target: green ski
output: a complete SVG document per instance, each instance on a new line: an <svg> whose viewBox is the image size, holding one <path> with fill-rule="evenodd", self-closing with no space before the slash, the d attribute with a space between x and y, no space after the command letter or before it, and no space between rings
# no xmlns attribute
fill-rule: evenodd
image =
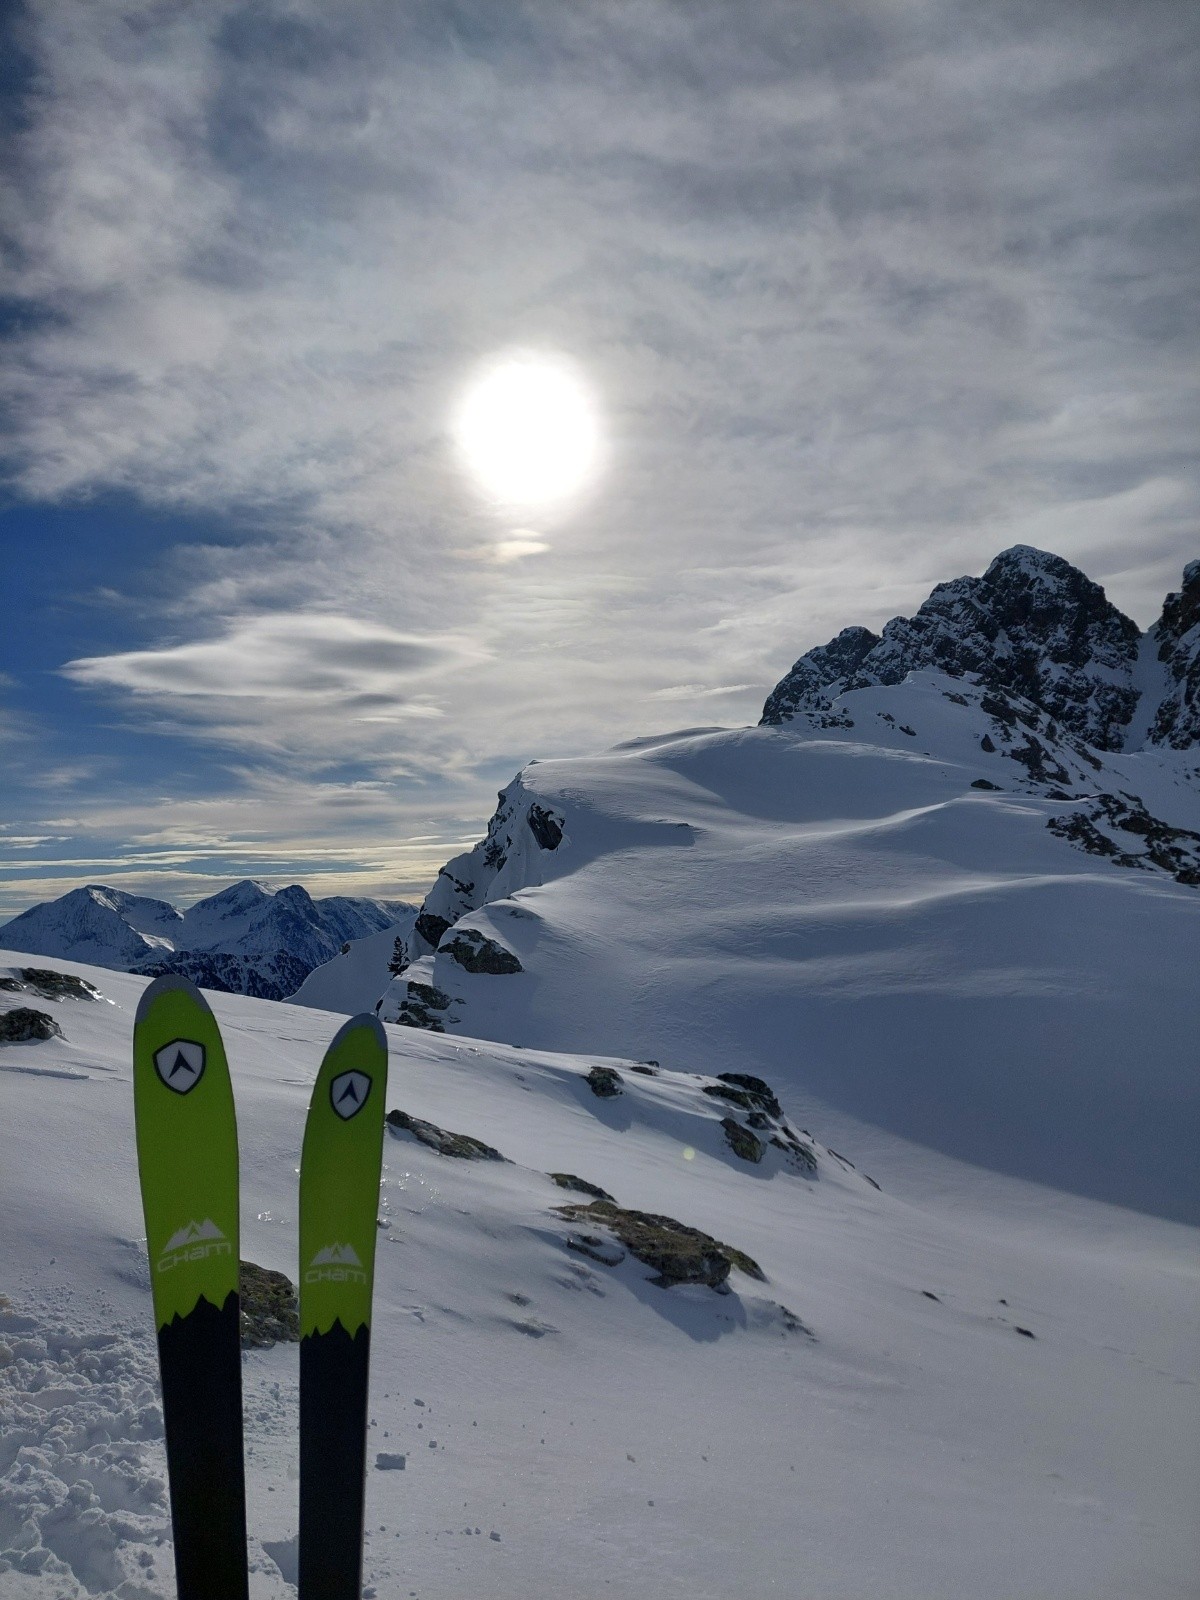
<svg viewBox="0 0 1200 1600"><path fill-rule="evenodd" d="M236 1122L229 1072L217 1022L199 990L185 978L171 974L153 981L143 993L136 1015L133 1046L136 1137L162 1383L164 1423L179 1600L244 1600L248 1593L242 1428L239 1269L239 1190Z"/></svg>
<svg viewBox="0 0 1200 1600"><path fill-rule="evenodd" d="M366 1012L347 1021L329 1046L315 1084L304 1136L300 1181L300 1503L298 1584L300 1600L358 1600L361 1593L370 1326L387 1074L387 1042L377 1017Z"/></svg>

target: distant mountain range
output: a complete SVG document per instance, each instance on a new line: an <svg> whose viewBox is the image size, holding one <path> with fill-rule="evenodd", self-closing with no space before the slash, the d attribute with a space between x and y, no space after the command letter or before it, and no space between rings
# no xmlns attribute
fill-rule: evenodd
<svg viewBox="0 0 1200 1600"><path fill-rule="evenodd" d="M98 885L75 889L55 900L36 905L0 927L0 944L31 954L63 958L153 976L175 971L206 988L270 999L291 997L314 969L338 955L350 943L394 929L399 934L408 932L415 908L402 901L336 896L314 900L299 884L274 891L247 878L181 911L169 903Z"/></svg>

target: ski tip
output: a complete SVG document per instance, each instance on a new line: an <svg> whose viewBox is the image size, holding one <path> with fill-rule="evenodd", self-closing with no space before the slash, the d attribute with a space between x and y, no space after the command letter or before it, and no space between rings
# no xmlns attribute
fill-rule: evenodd
<svg viewBox="0 0 1200 1600"><path fill-rule="evenodd" d="M211 1010L200 989L190 980L180 974L168 973L152 980L144 990L139 1000L135 1015L135 1026L142 1023L151 1007L160 996L168 992L182 992L187 994L195 1003L206 1011Z"/></svg>
<svg viewBox="0 0 1200 1600"><path fill-rule="evenodd" d="M378 1018L371 1012L363 1012L349 1018L340 1028L330 1043L329 1050L332 1051L353 1033L363 1029L371 1033L375 1042L386 1055L388 1047L386 1033Z"/></svg>

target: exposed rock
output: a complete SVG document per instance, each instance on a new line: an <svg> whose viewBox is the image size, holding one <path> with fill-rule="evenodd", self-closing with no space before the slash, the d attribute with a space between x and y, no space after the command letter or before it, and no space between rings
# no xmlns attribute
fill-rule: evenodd
<svg viewBox="0 0 1200 1600"><path fill-rule="evenodd" d="M595 1198L615 1203L612 1196L598 1186L573 1174L555 1172L548 1175L561 1188L586 1194Z"/></svg>
<svg viewBox="0 0 1200 1600"><path fill-rule="evenodd" d="M398 1137L405 1133L410 1134L420 1142L444 1156L473 1160L489 1160L502 1161L506 1159L497 1150L474 1137L444 1130L431 1123L411 1116L398 1108L387 1113L386 1122L393 1135Z"/></svg>
<svg viewBox="0 0 1200 1600"><path fill-rule="evenodd" d="M530 805L527 817L528 825L539 847L544 850L551 851L557 849L563 838L563 818L557 816L547 809L535 803Z"/></svg>
<svg viewBox="0 0 1200 1600"><path fill-rule="evenodd" d="M63 1031L53 1017L46 1013L27 1007L18 1007L0 1014L0 1043L9 1043L46 1040L64 1037Z"/></svg>
<svg viewBox="0 0 1200 1600"><path fill-rule="evenodd" d="M1091 854L1108 859L1120 866L1146 870L1157 869L1171 874L1180 884L1200 885L1200 833L1166 824L1149 813L1138 797L1103 793L1090 799L1086 808L1048 819L1047 829ZM1112 836L1114 831L1131 836L1122 842ZM1133 848L1134 840L1142 844L1141 850Z"/></svg>
<svg viewBox="0 0 1200 1600"><path fill-rule="evenodd" d="M794 1168L806 1177L816 1176L819 1170L816 1154L812 1147L804 1143L788 1129L784 1128L770 1139L770 1144L780 1150Z"/></svg>
<svg viewBox="0 0 1200 1600"><path fill-rule="evenodd" d="M80 999L94 1001L102 998L100 991L87 981L77 976L51 969L21 968L19 974L26 984L35 990L45 999L54 1000Z"/></svg>
<svg viewBox="0 0 1200 1600"><path fill-rule="evenodd" d="M631 1254L658 1273L653 1282L665 1288L680 1283L701 1283L717 1289L724 1284L733 1266L758 1281L766 1281L760 1266L748 1255L670 1217L621 1208L611 1201L597 1200L587 1205L574 1204L555 1208L569 1220L587 1222L607 1228Z"/></svg>
<svg viewBox="0 0 1200 1600"><path fill-rule="evenodd" d="M757 1164L761 1162L765 1148L764 1143L751 1132L731 1117L725 1117L720 1123L731 1148L740 1159Z"/></svg>
<svg viewBox="0 0 1200 1600"><path fill-rule="evenodd" d="M746 1109L760 1110L777 1119L783 1116L782 1108L770 1085L764 1080L753 1075L741 1073L721 1073L716 1075L719 1084L732 1087L719 1088L705 1085L703 1092L727 1098Z"/></svg>
<svg viewBox="0 0 1200 1600"><path fill-rule="evenodd" d="M523 969L517 956L497 941L489 938L477 929L469 928L456 931L454 938L440 946L439 953L447 955L467 971L474 974L504 975L520 973Z"/></svg>
<svg viewBox="0 0 1200 1600"><path fill-rule="evenodd" d="M1153 631L1158 658L1167 668L1171 687L1158 708L1150 732L1150 742L1185 750L1200 742L1200 559L1190 563L1184 570L1182 588L1166 597L1161 618Z"/></svg>
<svg viewBox="0 0 1200 1600"><path fill-rule="evenodd" d="M981 578L963 577L937 586L913 618L893 618L877 639L865 629L845 630L828 645L807 652L773 690L764 707L762 722L776 726L799 714L819 720L829 715L837 696L849 689L900 683L910 671L933 668L954 676L971 673L989 687L1026 698L1061 722L1067 731L1102 749L1120 749L1138 698L1132 679L1140 635L1137 625L1108 601L1102 588L1059 556L1018 545L998 555Z"/></svg>
<svg viewBox="0 0 1200 1600"><path fill-rule="evenodd" d="M429 911L422 911L418 916L415 923L415 931L435 950L452 924L450 920Z"/></svg>
<svg viewBox="0 0 1200 1600"><path fill-rule="evenodd" d="M241 1343L244 1348L267 1348L278 1342L299 1342L298 1291L285 1274L242 1259L239 1264L239 1292L241 1316Z"/></svg>
<svg viewBox="0 0 1200 1600"><path fill-rule="evenodd" d="M990 781L984 778L973 780L970 786L974 789L993 791L999 791L1001 786Z"/></svg>
<svg viewBox="0 0 1200 1600"><path fill-rule="evenodd" d="M452 997L434 985L411 980L408 984L406 997L401 1003L395 1021L401 1025L441 1033L446 1032L442 1014L447 1012L452 1003Z"/></svg>
<svg viewBox="0 0 1200 1600"><path fill-rule="evenodd" d="M618 1072L610 1067L596 1065L588 1072L586 1080L595 1095L602 1098L614 1097L622 1093L622 1081Z"/></svg>

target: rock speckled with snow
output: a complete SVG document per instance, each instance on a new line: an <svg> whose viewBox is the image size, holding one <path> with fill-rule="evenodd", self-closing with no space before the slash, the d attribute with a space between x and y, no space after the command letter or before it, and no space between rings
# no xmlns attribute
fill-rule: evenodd
<svg viewBox="0 0 1200 1600"><path fill-rule="evenodd" d="M802 715L821 723L835 713L834 701L848 689L901 683L910 672L932 668L954 675L971 674L992 689L1028 700L1055 719L1068 732L1101 750L1122 749L1140 696L1134 680L1141 636L1136 624L1110 603L1102 588L1061 557L1026 546L1016 546L999 554L981 577L964 577L938 585L912 618L893 618L878 637L862 627L845 630L827 645L813 649L799 659L766 700L762 722L776 726ZM1183 744L1196 742L1197 640L1179 630L1191 613L1187 601L1175 595L1167 602L1180 601L1160 626L1161 647L1189 708L1154 720L1153 739ZM1185 573L1185 596L1200 583L1200 563Z"/></svg>

